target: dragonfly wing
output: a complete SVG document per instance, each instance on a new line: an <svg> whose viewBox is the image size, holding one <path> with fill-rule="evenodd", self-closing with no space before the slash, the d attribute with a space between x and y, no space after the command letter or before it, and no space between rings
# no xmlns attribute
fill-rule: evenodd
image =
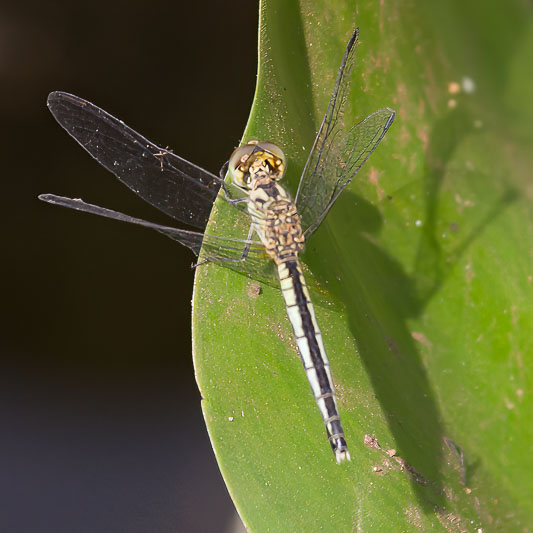
<svg viewBox="0 0 533 533"><path fill-rule="evenodd" d="M343 116L346 100L349 92L351 73L355 63L358 29L356 29L347 45L327 110L305 166L295 199L306 237L310 236L317 228L335 201L379 143L394 120L395 113L392 109L386 108L375 112L354 126L346 134L343 129Z"/></svg>
<svg viewBox="0 0 533 533"><path fill-rule="evenodd" d="M304 228L306 239L314 233L337 199L381 141L394 120L395 112L389 108L384 108L373 113L351 128L347 134L340 135L337 141L324 157L316 172L321 184L319 189L323 197L315 196L307 205L307 222Z"/></svg>
<svg viewBox="0 0 533 533"><path fill-rule="evenodd" d="M146 227L155 230L188 247L198 256L201 249L203 258L272 285L277 286L278 282L272 261L269 261L265 249L260 243L229 238L160 225L137 218L112 210L87 203L80 199L74 199L48 194L41 194L38 199L51 204L71 208L76 210ZM246 258L242 261L243 251L248 243L249 249Z"/></svg>
<svg viewBox="0 0 533 533"><path fill-rule="evenodd" d="M64 92L51 92L48 98L48 107L57 121L86 151L135 193L155 207L177 220L201 229L205 228L211 209L221 185L220 178L181 158L169 150L157 146L119 120L93 104L78 97Z"/></svg>

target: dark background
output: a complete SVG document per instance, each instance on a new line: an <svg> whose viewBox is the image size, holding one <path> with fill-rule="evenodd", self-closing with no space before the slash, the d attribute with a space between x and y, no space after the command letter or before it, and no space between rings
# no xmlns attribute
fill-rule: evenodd
<svg viewBox="0 0 533 533"><path fill-rule="evenodd" d="M49 532L192 532L227 531L235 512L217 467L203 421L191 358L190 317L193 254L173 241L148 230L39 203L36 195L49 192L74 197L168 225L171 221L136 197L86 154L57 124L45 106L48 91L66 90L98 104L152 140L215 173L237 144L245 125L255 86L258 5L252 0L185 2L99 0L91 3L27 2L0 7L0 125L2 172L2 318L0 386L0 530L12 533Z"/></svg>

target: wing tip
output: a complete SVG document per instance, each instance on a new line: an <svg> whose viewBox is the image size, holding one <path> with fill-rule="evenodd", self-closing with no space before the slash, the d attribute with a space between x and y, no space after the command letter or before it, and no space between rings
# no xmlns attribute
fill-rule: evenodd
<svg viewBox="0 0 533 533"><path fill-rule="evenodd" d="M57 102L62 99L62 98L65 93L61 91L53 91L48 94L47 99L47 106L50 110L51 109L53 105Z"/></svg>
<svg viewBox="0 0 533 533"><path fill-rule="evenodd" d="M346 46L345 55L348 55L349 53L356 44L357 46L359 34L359 27L356 27L351 36Z"/></svg>
<svg viewBox="0 0 533 533"><path fill-rule="evenodd" d="M70 207L76 209L76 205L92 205L86 203L80 198L72 198L60 196L50 193L45 193L43 194L39 194L37 198L42 201L50 204L55 205Z"/></svg>
<svg viewBox="0 0 533 533"><path fill-rule="evenodd" d="M55 195L48 193L43 193L45 194L40 194L36 197L40 200L46 202L51 203L55 197Z"/></svg>
<svg viewBox="0 0 533 533"><path fill-rule="evenodd" d="M387 130L394 121L396 116L396 114L395 110L389 107L384 108L390 112L390 116L386 124L386 128Z"/></svg>
<svg viewBox="0 0 533 533"><path fill-rule="evenodd" d="M73 94L63 91L53 91L48 94L47 99L47 106L55 117L54 110L57 104L61 104L67 102L81 107L85 107L88 103L87 101Z"/></svg>

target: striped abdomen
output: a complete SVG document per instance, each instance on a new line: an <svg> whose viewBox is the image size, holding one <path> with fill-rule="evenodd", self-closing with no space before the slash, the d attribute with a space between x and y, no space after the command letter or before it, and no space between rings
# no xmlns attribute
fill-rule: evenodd
<svg viewBox="0 0 533 533"><path fill-rule="evenodd" d="M328 437L338 463L350 458L336 403L336 398L328 360L322 340L321 333L316 320L313 307L304 278L296 258L278 264L278 271L281 287L290 321L294 331L300 354L312 391L326 427Z"/></svg>

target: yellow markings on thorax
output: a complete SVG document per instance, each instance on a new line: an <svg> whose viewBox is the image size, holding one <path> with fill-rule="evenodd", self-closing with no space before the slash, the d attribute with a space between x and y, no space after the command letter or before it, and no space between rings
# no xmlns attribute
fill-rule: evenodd
<svg viewBox="0 0 533 533"><path fill-rule="evenodd" d="M270 257L278 264L290 260L296 259L298 253L303 249L304 237L296 207L283 187L282 187L267 176L261 176L254 183L249 195L248 211L251 216L254 227Z"/></svg>

